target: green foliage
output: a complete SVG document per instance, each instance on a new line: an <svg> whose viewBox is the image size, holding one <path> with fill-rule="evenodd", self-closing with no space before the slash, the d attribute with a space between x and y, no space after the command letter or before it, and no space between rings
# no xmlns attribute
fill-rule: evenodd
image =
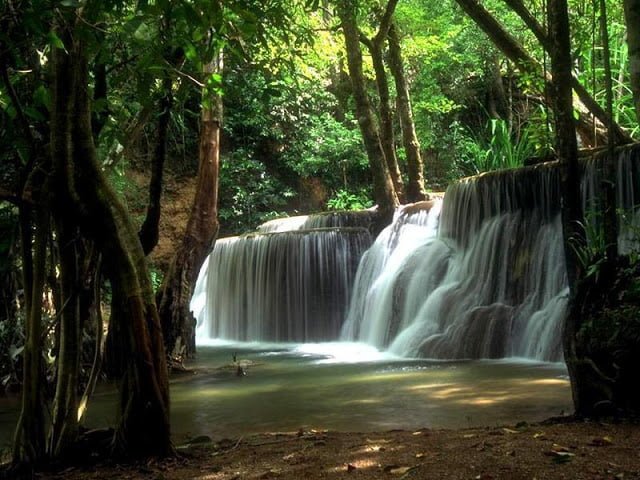
<svg viewBox="0 0 640 480"><path fill-rule="evenodd" d="M519 138L509 131L508 123L499 119L492 119L487 124L486 131L481 134L467 137L464 141L465 154L460 161L460 170L473 174L489 171L518 167L524 165L525 160L532 157L535 153L535 147L528 134L526 129L521 130Z"/></svg>
<svg viewBox="0 0 640 480"><path fill-rule="evenodd" d="M238 149L222 160L220 179L219 206L219 218L221 225L222 235L237 234L253 229L259 224L271 218L284 215L276 209L286 206L287 202L294 196L294 192L266 170L264 164L252 157L251 152L244 149Z"/></svg>
<svg viewBox="0 0 640 480"><path fill-rule="evenodd" d="M294 171L302 177L320 177L330 189L342 185L346 188L348 182L356 182L360 179L366 178L369 167L367 158L363 150L361 137L354 120L348 120L349 127L337 120L327 113L312 116L308 115L304 120L303 129L305 135L299 135L296 142L287 151L283 159L290 167Z"/></svg>
<svg viewBox="0 0 640 480"><path fill-rule="evenodd" d="M153 265L149 265L149 269L153 290L157 293L161 287L164 276L164 272L158 269Z"/></svg>
<svg viewBox="0 0 640 480"><path fill-rule="evenodd" d="M585 278L594 278L597 282L602 267L606 260L605 254L606 248L606 238L602 223L593 213L587 213L584 223L580 222L580 225L585 234L585 241L583 242L575 238L570 238L569 243L576 255L577 259L584 274Z"/></svg>
<svg viewBox="0 0 640 480"><path fill-rule="evenodd" d="M327 202L327 206L328 210L340 211L349 210L361 210L369 208L373 206L373 201L370 193L364 190L360 190L355 192L347 191L349 190L339 189Z"/></svg>

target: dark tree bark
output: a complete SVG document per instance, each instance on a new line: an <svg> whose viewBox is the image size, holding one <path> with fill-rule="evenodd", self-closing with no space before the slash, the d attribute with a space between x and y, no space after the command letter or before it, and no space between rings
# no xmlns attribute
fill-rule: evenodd
<svg viewBox="0 0 640 480"><path fill-rule="evenodd" d="M543 70L536 60L524 49L484 7L475 0L456 0L461 7L485 33L499 50L522 70L537 75L541 75ZM606 138L594 138L590 120L587 113L598 119L602 128L606 128L609 123L606 113L572 75L568 82L575 90L580 100L576 104L576 110L580 117L576 127L583 141L589 145L603 144ZM544 49L548 49L553 40L545 35L541 27L533 30L534 34L538 35ZM616 134L619 138L619 143L627 143L631 141L630 136L616 125ZM548 89L551 78L546 78Z"/></svg>
<svg viewBox="0 0 640 480"><path fill-rule="evenodd" d="M17 465L22 464L36 464L45 456L45 425L44 376L42 358L43 343L42 320L42 302L45 279L46 248L49 231L49 215L40 203L36 207L36 223L38 227L35 231L35 240L32 240L30 208L21 211L21 224L25 317L25 344L23 354L23 377L21 410L16 429L13 446L13 463Z"/></svg>
<svg viewBox="0 0 640 480"><path fill-rule="evenodd" d="M122 349L122 370L114 447L115 453L130 457L153 455L165 455L172 452L169 423L169 395L167 370L160 325L145 257L132 221L117 195L107 182L98 164L91 125L90 101L88 93L88 63L83 44L85 24L74 18L70 23L61 25L57 35L65 41L65 49L54 48L52 58L54 76L51 139L55 176L61 183L60 188L65 190L61 201L72 201L65 215L74 215L79 224L82 235L93 241L103 257L107 259L105 273L112 287L112 311L111 324L120 336L117 340Z"/></svg>
<svg viewBox="0 0 640 480"><path fill-rule="evenodd" d="M606 267L611 273L615 272L618 255L618 217L616 205L616 169L615 148L616 138L613 127L613 85L611 73L610 53L608 32L606 0L600 0L600 26L602 38L606 96L606 105L609 122L608 129L608 161L605 161L602 185L602 208L604 235L606 244L605 253Z"/></svg>
<svg viewBox="0 0 640 480"><path fill-rule="evenodd" d="M192 356L195 352L195 321L189 309L189 304L200 268L218 232L217 204L218 190L220 134L222 118L222 99L217 93L204 91L201 117L199 151L199 165L196 186L196 194L183 240L171 262L158 296L158 302L167 353L173 357ZM205 78L216 72L222 72L222 52L217 59L205 66Z"/></svg>
<svg viewBox="0 0 640 480"><path fill-rule="evenodd" d="M426 199L427 195L424 188L424 166L420 150L420 144L416 134L410 98L408 83L405 75L400 42L395 25L392 24L388 32L389 44L389 66L395 81L397 96L397 105L403 137L403 144L406 152L407 162L408 183L406 189L407 202L418 202Z"/></svg>
<svg viewBox="0 0 640 480"><path fill-rule="evenodd" d="M383 56L383 50L395 8L398 0L390 0L381 19L377 33L371 40L361 33L360 39L367 47L371 55L379 98L380 131L379 135L381 144L392 181L397 195L402 204L405 200L403 180L398 163L396 152L395 139L393 128L393 116L391 106L389 90Z"/></svg>
<svg viewBox="0 0 640 480"><path fill-rule="evenodd" d="M157 244L159 239L159 225L161 213L161 199L163 187L163 179L164 165L166 161L168 142L168 130L171 117L172 100L172 89L173 83L171 77L167 76L163 79L162 86L162 97L159 103L160 109L160 114L158 119L157 136L149 186L149 201L146 216L140 229L139 236L145 255L149 254Z"/></svg>
<svg viewBox="0 0 640 480"><path fill-rule="evenodd" d="M53 406L52 423L49 435L48 454L54 458L64 456L77 439L79 428L77 415L78 409L78 389L80 361L80 337L81 329L80 322L79 269L78 262L82 257L75 243L79 241L77 229L65 211L58 210L55 215L56 221L56 235L59 251L60 278L59 325L59 346L57 356L57 380ZM57 177L56 184L62 180Z"/></svg>
<svg viewBox="0 0 640 480"><path fill-rule="evenodd" d="M362 56L359 41L359 35L356 18L356 9L357 5L355 0L338 0L337 9L345 39L349 72L352 84L355 102L356 114L367 153L374 184L374 197L383 216L390 216L398 203L398 199L383 152L372 109L366 90L366 85L362 65Z"/></svg>
<svg viewBox="0 0 640 480"><path fill-rule="evenodd" d="M566 0L551 0L548 4L548 21L550 33L550 55L553 78L552 87L552 97L555 108L556 134L556 149L560 159L562 200L562 216L564 247L570 291L570 303L563 331L564 354L571 381L574 405L578 414L584 412L586 404L591 403L589 397L587 368L581 357L579 341L577 336L581 326L581 316L577 314L576 302L579 283L584 274L575 252L585 246L585 235L581 228L583 218L581 207L579 186L580 176L578 164L570 84L571 72L571 61L569 23Z"/></svg>
<svg viewBox="0 0 640 480"><path fill-rule="evenodd" d="M627 29L627 39L629 55L630 82L633 95L637 120L640 124L640 0L624 0L624 10Z"/></svg>

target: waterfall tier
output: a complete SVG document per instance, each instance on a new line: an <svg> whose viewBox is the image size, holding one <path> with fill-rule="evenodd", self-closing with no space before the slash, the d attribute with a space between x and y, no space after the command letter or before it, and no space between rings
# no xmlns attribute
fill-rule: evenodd
<svg viewBox="0 0 640 480"><path fill-rule="evenodd" d="M299 230L266 234L257 233L244 236L219 239L202 270L192 305L193 310L198 313L198 338L218 338L242 341L313 342L337 339L349 300L353 280L361 254L371 245L371 236L365 228L333 228L327 229Z"/></svg>
<svg viewBox="0 0 640 480"><path fill-rule="evenodd" d="M416 232L408 222L409 218L400 215L381 234L363 258L357 274L354 295L341 339L362 341L400 355L448 359L459 358L495 358L516 356L548 361L562 360L561 334L568 293L563 248L560 214L559 168L552 163L514 170L489 173L465 179L448 187L443 205L438 236L426 226ZM618 203L629 219L622 223L620 236L622 252L637 246L637 227L640 223L636 207L639 196L639 168L640 148L623 150L618 163ZM585 162L582 177L583 204L586 212L593 211L601 179L601 169L605 156L601 155Z"/></svg>
<svg viewBox="0 0 640 480"><path fill-rule="evenodd" d="M317 214L279 218L265 222L257 228L257 232L262 233L275 233L296 230L305 230L323 228L331 228L360 227L369 229L375 218L375 211L367 210L361 211L350 211L328 212Z"/></svg>

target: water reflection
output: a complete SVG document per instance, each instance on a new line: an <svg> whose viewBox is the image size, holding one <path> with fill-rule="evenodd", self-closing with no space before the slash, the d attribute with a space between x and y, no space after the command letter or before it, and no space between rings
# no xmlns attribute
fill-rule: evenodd
<svg viewBox="0 0 640 480"><path fill-rule="evenodd" d="M197 361L192 365L199 373L172 378L172 430L177 443L190 436L206 434L214 438L233 437L264 431L293 431L302 427L334 430L369 431L400 428L413 429L424 427L451 428L536 421L570 411L570 389L564 365L527 362L516 360L454 362L396 359L360 345L239 345L201 346ZM87 422L90 428L113 424L117 397L111 386L102 385L89 407ZM0 403L0 445L8 444L14 426L17 401L4 399ZM232 363L234 352L248 374L239 378Z"/></svg>

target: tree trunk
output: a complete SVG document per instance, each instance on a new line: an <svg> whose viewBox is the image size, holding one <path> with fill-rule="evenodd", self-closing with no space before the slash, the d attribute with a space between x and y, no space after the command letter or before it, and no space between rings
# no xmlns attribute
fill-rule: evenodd
<svg viewBox="0 0 640 480"><path fill-rule="evenodd" d="M585 240L584 233L581 228L583 218L581 208L579 184L580 180L573 115L572 96L570 80L571 76L571 58L569 24L566 0L550 0L548 4L548 21L550 33L550 56L553 78L551 94L554 105L556 128L556 150L560 159L561 177L563 242L570 290L570 303L563 331L564 354L571 381L574 404L576 412L580 412L583 406L585 378L578 352L577 335L581 327L580 316L575 314L576 310L573 305L577 298L576 294L578 282L582 277L582 268L576 256L576 250L584 248Z"/></svg>
<svg viewBox="0 0 640 480"><path fill-rule="evenodd" d="M393 129L393 119L390 101L390 97L383 57L382 46L376 39L372 40L361 37L362 41L369 49L372 59L379 98L380 132L380 140L386 162L395 190L400 202L404 204L404 186L396 154L395 139Z"/></svg>
<svg viewBox="0 0 640 480"><path fill-rule="evenodd" d="M536 75L541 75L543 69L538 63L503 27L486 9L475 0L455 0L462 8L485 33L499 50L503 52L507 58L516 64L521 70ZM594 138L590 120L586 114L590 114L600 121L600 127L605 129L609 122L606 113L572 75L568 80L575 90L579 98L576 104L576 110L580 118L576 126L584 143L592 146L604 143L605 137ZM541 29L532 29L533 33L537 35L542 44L543 48L548 49L553 41L550 36L546 36ZM616 133L621 143L627 143L631 141L630 137L616 125ZM552 79L548 76L545 80L548 86ZM522 10L516 10L517 13Z"/></svg>
<svg viewBox="0 0 640 480"><path fill-rule="evenodd" d="M54 166L67 200L73 200L72 209L65 214L73 214L79 223L83 235L94 241L103 258L107 259L105 271L112 288L112 323L115 332L122 333L116 343L122 347L122 363L123 367L117 416L118 420L114 441L114 452L129 457L167 454L172 452L169 423L169 395L167 370L160 325L145 257L132 221L117 195L108 184L98 164L92 135L88 77L88 64L82 43L84 23L77 23L76 27L62 27L58 36L66 41L65 49L54 48L52 60L54 70L53 105L51 135ZM69 104L68 110L58 111L58 106Z"/></svg>
<svg viewBox="0 0 640 480"><path fill-rule="evenodd" d="M49 455L55 458L64 456L74 444L79 433L78 416L78 399L81 333L80 321L79 274L78 262L82 257L75 244L79 241L77 230L67 215L67 210L63 209L56 212L56 234L60 258L60 309L58 313L60 318L59 335L59 347L57 355L57 380L53 407L52 422L49 438ZM56 178L56 183L65 182L63 178Z"/></svg>
<svg viewBox="0 0 640 480"><path fill-rule="evenodd" d="M35 464L45 456L45 424L44 377L42 357L43 343L42 320L42 302L45 279L46 248L49 231L49 213L39 204L35 207L36 217L35 241L32 246L32 237L29 207L23 207L20 212L22 219L21 223L25 316L25 342L23 354L23 377L21 410L16 429L13 446L13 463L17 465L22 464Z"/></svg>
<svg viewBox="0 0 640 480"><path fill-rule="evenodd" d="M372 39L368 39L364 34L360 33L360 39L367 47L371 55L379 99L380 130L379 136L388 169L397 195L400 202L404 203L405 199L404 184L398 163L393 126L393 118L386 72L383 56L383 47L386 40L398 0L389 0L380 21L378 31Z"/></svg>
<svg viewBox="0 0 640 480"><path fill-rule="evenodd" d="M374 196L383 217L389 217L398 204L398 200L382 148L373 113L366 89L366 85L362 65L362 56L359 41L359 34L356 19L356 5L354 0L338 0L337 9L344 35L347 54L348 66L353 89L357 117L368 157L374 185Z"/></svg>
<svg viewBox="0 0 640 480"><path fill-rule="evenodd" d="M145 255L149 254L157 244L159 239L159 226L161 211L161 200L163 185L163 177L164 165L167 157L168 135L169 124L171 118L172 96L172 87L173 83L168 74L163 80L162 97L160 101L160 114L158 121L156 145L152 166L151 176L149 186L149 202L145 219L140 229L139 236Z"/></svg>
<svg viewBox="0 0 640 480"><path fill-rule="evenodd" d="M210 92L204 89L200 131L199 154L199 166L194 201L184 237L180 246L170 264L158 297L159 308L165 340L166 351L173 357L185 355L192 356L195 352L195 321L189 309L190 300L200 268L217 234L219 226L217 215L220 133L222 118L222 98L215 92ZM222 71L222 53L220 52L217 59L205 66L205 78Z"/></svg>
<svg viewBox="0 0 640 480"><path fill-rule="evenodd" d="M627 29L627 38L629 57L630 78L631 88L633 95L637 120L640 124L640 0L624 0L624 10Z"/></svg>
<svg viewBox="0 0 640 480"><path fill-rule="evenodd" d="M415 202L425 200L427 196L424 187L424 167L421 155L419 142L416 134L408 85L404 72L400 41L395 26L391 25L388 35L389 41L389 66L395 81L397 96L397 104L407 161L408 183L406 189L407 202Z"/></svg>
<svg viewBox="0 0 640 480"><path fill-rule="evenodd" d="M616 205L616 188L617 174L615 152L616 137L613 133L613 83L611 73L610 50L609 45L606 4L605 0L600 0L600 26L602 37L607 113L609 118L608 133L608 159L604 163L601 189L602 193L603 225L605 241L605 264L610 273L614 275L618 258L618 215Z"/></svg>

